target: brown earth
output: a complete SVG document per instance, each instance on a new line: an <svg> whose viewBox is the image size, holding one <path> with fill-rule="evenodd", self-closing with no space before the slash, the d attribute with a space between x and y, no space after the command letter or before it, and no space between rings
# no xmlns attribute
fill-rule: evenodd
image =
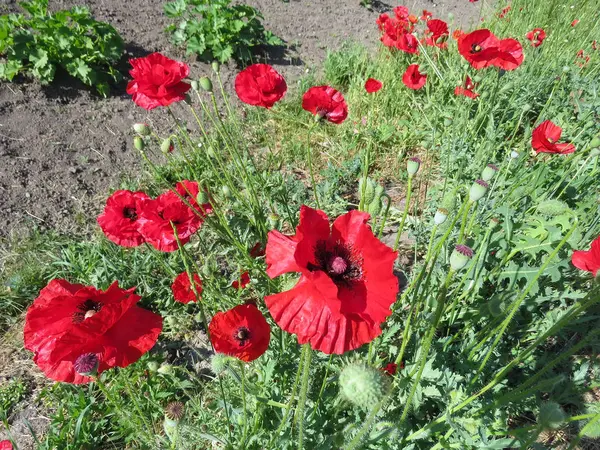
<svg viewBox="0 0 600 450"><path fill-rule="evenodd" d="M110 186L115 186L124 173L135 174L139 164L138 156L132 148L130 128L134 122L147 122L161 129L170 122L164 111L156 110L148 113L133 104L121 84L108 99L100 98L84 86L67 76L59 76L51 86L42 86L35 82L1 83L0 91L0 238L36 226L42 229L53 228L67 232L91 223L90 218L96 215ZM329 50L333 50L349 39L375 46L379 40L375 20L380 12L389 10L399 3L373 1L372 11L359 5L359 0L247 0L263 13L265 26L285 41L288 47L284 55L265 55L261 57L272 64L288 79L297 79L309 66L318 66ZM51 9L63 9L86 4L97 19L111 23L120 32L126 43L126 53L121 64L124 74L127 70L127 59L159 50L173 57L182 57L181 52L173 48L163 30L168 20L162 13L162 0L50 0ZM429 0L417 0L406 3L416 14L427 8L437 17L447 18L448 13L453 13L457 22L467 25L478 17L480 5L461 0L451 0L434 3ZM15 0L0 0L0 14L20 11ZM206 63L190 62L192 75L198 77L210 70ZM232 65L224 69L224 81L230 87L237 68Z"/></svg>

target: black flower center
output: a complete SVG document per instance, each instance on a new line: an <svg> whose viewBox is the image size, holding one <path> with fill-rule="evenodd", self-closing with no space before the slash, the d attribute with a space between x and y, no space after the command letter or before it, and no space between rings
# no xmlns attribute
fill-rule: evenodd
<svg viewBox="0 0 600 450"><path fill-rule="evenodd" d="M78 324L91 317L101 310L102 304L99 302L94 301L90 299L88 299L83 302L77 306L77 311L73 313L72 319L73 323Z"/></svg>
<svg viewBox="0 0 600 450"><path fill-rule="evenodd" d="M482 47L478 44L473 44L471 48L471 52L473 53L477 53L481 51L482 51Z"/></svg>
<svg viewBox="0 0 600 450"><path fill-rule="evenodd" d="M316 264L309 263L308 269L312 271L319 270L323 271L338 285L347 285L362 278L362 270L360 257L354 253L351 247L339 242L333 245L329 244L325 241L318 241L315 250L315 258Z"/></svg>
<svg viewBox="0 0 600 450"><path fill-rule="evenodd" d="M234 335L234 339L239 342L240 347L245 345L248 340L250 339L251 335L250 331L248 328L244 327L240 327L235 331Z"/></svg>
<svg viewBox="0 0 600 450"><path fill-rule="evenodd" d="M134 207L125 207L123 210L123 216L126 218L131 219L129 220L134 221L138 218L136 210Z"/></svg>

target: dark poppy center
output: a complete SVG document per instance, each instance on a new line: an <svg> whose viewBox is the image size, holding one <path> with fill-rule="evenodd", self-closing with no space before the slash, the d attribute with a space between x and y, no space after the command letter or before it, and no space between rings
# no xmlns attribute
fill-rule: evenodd
<svg viewBox="0 0 600 450"><path fill-rule="evenodd" d="M359 257L353 251L351 247L340 242L331 245L325 241L318 241L315 250L315 264L309 263L307 268L312 271L320 270L324 272L338 285L347 285L354 281L360 280L362 276L362 269Z"/></svg>
<svg viewBox="0 0 600 450"><path fill-rule="evenodd" d="M136 210L134 207L125 207L123 210L123 216L126 218L131 219L129 220L134 221L138 218Z"/></svg>
<svg viewBox="0 0 600 450"><path fill-rule="evenodd" d="M102 303L88 299L78 305L76 309L77 309L73 314L72 319L73 323L80 323L89 318L94 316L98 312L102 309Z"/></svg>
<svg viewBox="0 0 600 450"><path fill-rule="evenodd" d="M241 346L245 345L248 340L250 339L251 335L250 331L248 328L244 327L240 327L235 331L234 335L234 339L239 342L240 347Z"/></svg>
<svg viewBox="0 0 600 450"><path fill-rule="evenodd" d="M554 144L555 142L555 140L550 137L547 137L547 139L550 144Z"/></svg>
<svg viewBox="0 0 600 450"><path fill-rule="evenodd" d="M473 44L471 48L471 52L473 53L477 53L482 51L482 47L478 44Z"/></svg>

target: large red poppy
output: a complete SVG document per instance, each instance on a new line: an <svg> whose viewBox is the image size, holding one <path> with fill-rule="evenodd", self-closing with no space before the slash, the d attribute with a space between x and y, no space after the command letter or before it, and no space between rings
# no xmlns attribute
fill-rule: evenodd
<svg viewBox="0 0 600 450"><path fill-rule="evenodd" d="M260 106L266 108L270 108L285 95L287 89L287 85L283 77L271 66L267 64L254 64L249 66L237 75L235 81L235 91L242 102L255 106Z"/></svg>
<svg viewBox="0 0 600 450"><path fill-rule="evenodd" d="M397 254L376 238L368 225L369 214L355 210L338 217L331 228L326 213L303 205L300 212L300 221L294 236L287 236L275 230L269 232L266 252L267 274L272 278L291 272L300 272L301 276L295 287L288 291L266 297L265 302L275 321L282 329L297 336L300 344L309 342L312 347L325 353L341 354L371 341L381 333L381 325L391 313L390 307L396 299L398 291L398 281L392 270Z"/></svg>
<svg viewBox="0 0 600 450"><path fill-rule="evenodd" d="M432 19L427 22L427 28L426 33L428 36L426 40L426 44L432 46L436 46L440 48L444 48L447 47L447 39L449 35L449 31L447 23L441 20L437 19Z"/></svg>
<svg viewBox="0 0 600 450"><path fill-rule="evenodd" d="M199 300L199 298L197 299L193 289L187 272L181 272L174 280L171 287L175 301L185 304ZM202 292L202 282L198 274L193 274L194 284L198 296L200 296Z"/></svg>
<svg viewBox="0 0 600 450"><path fill-rule="evenodd" d="M408 15L407 18L399 17L397 13L396 17L390 17L386 14L382 14L377 20L378 28L382 31L382 35L380 39L383 44L388 47L393 47L408 53L418 53L418 41L415 36L411 34L414 26L408 19Z"/></svg>
<svg viewBox="0 0 600 450"><path fill-rule="evenodd" d="M34 361L46 375L53 380L78 384L90 382L91 378L76 372L75 364L82 357L95 360L97 365L97 373L116 367L125 367L135 362L145 353L153 347L162 329L162 317L135 305L141 297L134 294L134 289L121 289L116 281L105 291L77 284L71 284L64 280L52 280L40 293L27 312L24 330L25 348L35 353Z"/></svg>
<svg viewBox="0 0 600 450"><path fill-rule="evenodd" d="M480 69L490 66L494 66L506 70L513 70L521 65L524 59L521 45L517 40L510 38L499 40L489 29L480 29L467 34L461 35L458 39L458 45L459 53L470 63L473 68Z"/></svg>
<svg viewBox="0 0 600 450"><path fill-rule="evenodd" d="M189 75L189 67L184 63L170 59L159 53L153 53L145 57L133 59L129 61L133 68L129 72L133 79L127 86L126 92L133 96L133 101L139 106L145 109L150 110L160 106L167 106L175 102L183 100L191 85L182 81Z"/></svg>
<svg viewBox="0 0 600 450"><path fill-rule="evenodd" d="M108 199L103 213L97 219L98 223L108 239L117 244L126 247L133 247L141 245L145 240L138 230L138 220L143 203L150 198L143 192L134 192L127 190L117 190Z"/></svg>
<svg viewBox="0 0 600 450"><path fill-rule="evenodd" d="M348 110L346 102L342 94L334 88L326 86L317 86L309 88L304 95L302 101L302 108L321 118L324 118L330 122L337 124L341 123L347 118Z"/></svg>
<svg viewBox="0 0 600 450"><path fill-rule="evenodd" d="M188 204L196 210L198 214L203 215L212 213L212 207L211 203L205 203L200 206L198 203L197 199L200 192L200 188L197 182L188 180L184 180L177 183L175 189L180 196L184 199L184 203Z"/></svg>
<svg viewBox="0 0 600 450"><path fill-rule="evenodd" d="M427 79L427 75L420 72L418 64L410 64L403 75L402 80L405 85L409 88L415 90L421 89L425 84Z"/></svg>
<svg viewBox="0 0 600 450"><path fill-rule="evenodd" d="M182 245L188 242L191 236L201 227L203 220L196 210L195 212L183 202L175 192L167 191L153 200L145 200L140 216L138 220L140 232L147 242L160 251L171 252L178 249L178 238ZM177 233L176 237L172 226L176 227Z"/></svg>
<svg viewBox="0 0 600 450"><path fill-rule="evenodd" d="M379 91L383 86L382 82L378 80L373 78L369 78L365 83L365 89L367 93L374 93Z"/></svg>
<svg viewBox="0 0 600 450"><path fill-rule="evenodd" d="M531 144L533 149L538 153L568 154L575 152L575 145L568 143L557 143L562 134L562 129L549 120L546 120L536 127L532 133L532 139Z"/></svg>
<svg viewBox="0 0 600 450"><path fill-rule="evenodd" d="M265 318L254 304L246 304L237 306L225 312L219 312L214 316L209 325L210 340L217 352L232 356L246 362L252 361L258 358L267 350L270 339L270 327Z"/></svg>
<svg viewBox="0 0 600 450"><path fill-rule="evenodd" d="M600 271L600 236L594 240L591 245L591 249L588 251L583 251L579 250L573 252L572 258L572 262L574 266L582 270L591 272L596 277Z"/></svg>
<svg viewBox="0 0 600 450"><path fill-rule="evenodd" d="M539 47L543 42L546 37L546 34L544 30L540 28L536 28L526 33L526 38L531 41L531 45L534 47Z"/></svg>
<svg viewBox="0 0 600 450"><path fill-rule="evenodd" d="M457 86L455 89L454 94L458 96L464 96L468 97L472 99L476 98L480 95L474 92L475 84L468 75L466 76L465 81L463 86Z"/></svg>
<svg viewBox="0 0 600 450"><path fill-rule="evenodd" d="M516 39L508 38L499 41L497 57L492 61L491 65L495 66L501 69L509 71L518 68L522 63L524 59L523 50L521 44Z"/></svg>

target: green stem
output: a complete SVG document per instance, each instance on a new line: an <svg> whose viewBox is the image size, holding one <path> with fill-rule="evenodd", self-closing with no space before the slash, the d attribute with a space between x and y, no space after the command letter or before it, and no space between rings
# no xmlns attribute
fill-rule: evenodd
<svg viewBox="0 0 600 450"><path fill-rule="evenodd" d="M304 428L304 411L309 387L310 365L312 354L310 344L303 344L303 354L304 364L300 391L297 408L295 414L295 421L298 427L298 450L303 450Z"/></svg>
<svg viewBox="0 0 600 450"><path fill-rule="evenodd" d="M465 229L469 212L474 202L470 200L468 200L466 208L464 209L458 240L458 244L462 244L464 240L465 236Z"/></svg>
<svg viewBox="0 0 600 450"><path fill-rule="evenodd" d="M312 132L316 124L313 124L309 129L307 136L306 150L307 152L307 160L309 168L309 172L313 191L317 208L321 210L317 189L317 185L315 181L313 166L312 159L311 138Z"/></svg>
<svg viewBox="0 0 600 450"><path fill-rule="evenodd" d="M247 411L246 394L245 389L246 391L246 380L244 362L240 361L240 366L242 386L241 390L243 409L243 429L242 444L242 448L245 448L246 443L247 429Z"/></svg>
<svg viewBox="0 0 600 450"><path fill-rule="evenodd" d="M386 398L384 398L375 405L369 414L366 420L356 435L349 444L345 448L345 450L353 450L357 448L361 443L363 439L370 430L372 426L376 419L378 413L382 406L386 400Z"/></svg>
<svg viewBox="0 0 600 450"><path fill-rule="evenodd" d="M411 194L412 186L412 179L413 177L409 174L407 188L407 193L403 215L400 223L393 249L395 251L397 251L401 237L408 213L410 205Z"/></svg>

